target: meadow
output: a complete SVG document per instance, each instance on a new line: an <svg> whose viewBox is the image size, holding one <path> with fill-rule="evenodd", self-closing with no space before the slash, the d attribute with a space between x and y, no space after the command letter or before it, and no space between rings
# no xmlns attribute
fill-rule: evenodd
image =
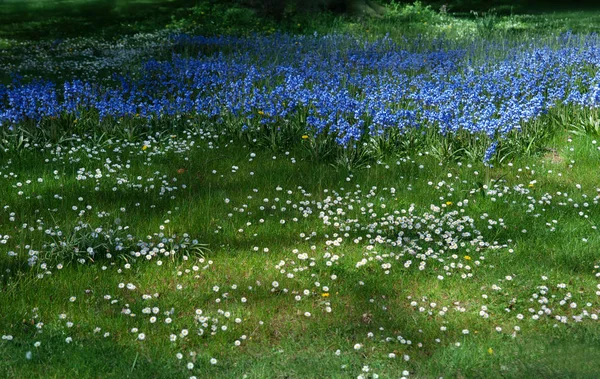
<svg viewBox="0 0 600 379"><path fill-rule="evenodd" d="M487 378L596 377L600 369L600 260L598 164L600 160L600 40L596 33L598 12L506 15L493 13L457 15L420 4L390 4L385 17L370 19L326 15L290 18L276 23L249 10L202 2L190 8L169 2L173 17L140 18L152 14L152 1L139 16L133 11L117 23L114 9L96 25L79 13L34 20L22 8L0 12L0 20L13 20L0 29L0 376L10 378L54 377L247 378ZM60 26L68 19L80 26L81 35Z"/></svg>

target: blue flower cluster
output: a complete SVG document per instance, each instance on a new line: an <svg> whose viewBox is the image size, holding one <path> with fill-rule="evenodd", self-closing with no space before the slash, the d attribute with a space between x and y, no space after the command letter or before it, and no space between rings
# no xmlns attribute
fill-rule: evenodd
<svg viewBox="0 0 600 379"><path fill-rule="evenodd" d="M596 36L561 35L547 45L528 43L505 48L494 44L457 48L448 40L429 41L428 49L419 41L395 42L389 38L367 41L346 35L306 36L275 35L246 38L178 35L171 38L177 54L167 61L146 61L138 72L114 77L112 84L90 83L79 79L59 84L41 81L0 87L0 126L13 127L24 121L95 111L101 119L138 116L148 120L179 115L201 115L219 122L236 119L243 128L277 127L280 123L292 120L303 123L307 133L315 136L326 134L334 136L340 145L349 145L367 135L381 135L393 127L401 132L411 128L434 128L444 135L462 130L486 135L495 141L559 104L593 107L600 105L600 39ZM496 143L485 154L491 156Z"/></svg>

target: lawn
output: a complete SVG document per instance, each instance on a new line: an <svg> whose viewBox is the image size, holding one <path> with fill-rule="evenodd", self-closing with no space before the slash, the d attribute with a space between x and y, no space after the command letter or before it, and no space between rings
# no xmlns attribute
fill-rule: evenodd
<svg viewBox="0 0 600 379"><path fill-rule="evenodd" d="M153 3L141 7L167 6L178 17L152 19L127 25L110 18L76 36L60 28L45 32L25 9L11 9L14 25L0 29L0 377L50 377L369 378L486 378L595 377L600 370L600 236L598 230L600 191L599 38L593 33L598 12L575 13L457 16L420 5L390 5L387 17L370 20L331 16L285 20L280 26L242 7L220 18L216 4ZM212 28L202 23L216 11Z"/></svg>

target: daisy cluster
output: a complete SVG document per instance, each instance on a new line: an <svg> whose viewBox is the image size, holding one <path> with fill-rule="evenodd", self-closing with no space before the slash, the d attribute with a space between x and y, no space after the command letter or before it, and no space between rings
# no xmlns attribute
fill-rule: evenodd
<svg viewBox="0 0 600 379"><path fill-rule="evenodd" d="M177 201L177 194L188 189L187 185L180 180L186 169L178 169L168 173L152 167L153 162L174 155L181 156L182 163L188 159L189 152L195 148L196 140L211 139L212 135L208 133L198 137L198 132L188 131L181 139L174 135L168 135L163 138L150 135L141 142L131 142L114 139L101 146L88 142L86 137L73 136L74 144L62 145L24 143L26 149L37 151L45 156L42 163L46 167L35 178L22 179L12 171L14 163L10 158L0 169L0 176L9 186L20 201L37 203L29 214L17 214L10 202L2 204L2 228L17 230L20 237L14 238L7 234L0 238L1 244L10 248L7 254L15 259L27 258L29 266L40 266L48 275L50 266L62 268L64 264L76 261L83 264L99 260L153 260L160 264L165 260L171 260L178 256L190 257L201 255L206 246L186 233L173 233L169 219L181 210L179 206L173 203ZM162 204L171 204L172 208L167 210L161 215L160 225L152 232L144 236L138 236L126 222L130 213L140 211L144 206L151 210ZM97 204L99 198L113 197L117 199L124 194L135 197L138 201L107 209L103 199ZM25 235L35 243L17 243ZM44 191L45 186L57 189L51 194ZM64 224L57 223L57 214L61 220L66 215ZM141 173L139 166L146 168Z"/></svg>
<svg viewBox="0 0 600 379"><path fill-rule="evenodd" d="M102 293L92 287L56 300L60 312L51 317L36 308L27 314L27 322L33 326L33 351L26 352L26 360L36 356L44 334L60 335L65 344L77 345L90 338L125 338L138 345L156 341L166 344L183 370L193 377L222 362L218 351L229 348L241 354L266 335L282 335L271 314L256 316L256 308L271 297L287 304L286 322L310 327L337 317L360 326L345 343L332 346L331 355L339 358L342 371L364 377L378 377L377 366L370 359L392 360L406 378L413 372L411 360L423 350L438 345L459 349L472 336L481 333L501 333L512 339L540 325L558 328L573 324L598 322L600 287L585 288L553 273L534 280L515 273L489 278L497 263L514 253L516 235L532 233L527 230L513 230L519 216L537 233L560 233L563 225L557 214L581 220L588 226L580 230L581 243L598 236L594 216L600 201L599 189L575 184L572 190L551 192L538 190L540 183L563 177L560 169L540 166L506 166L515 171L516 184L502 178L479 184L480 173L470 164L443 167L444 173L430 181L422 163L430 159L423 153L391 163L379 162L364 169L389 172L399 165L405 173L394 186L359 181L350 173L342 185L317 190L299 185L259 183L246 193L223 185L222 214L207 232L227 235L207 253L198 234L175 232L182 210L178 201L190 183L181 179L182 172L164 172L159 169L162 159L186 163L197 154L217 154L228 145L210 131L186 131L183 135L149 136L139 143L115 139L98 147L83 138L70 146L50 145L27 147L48 158L41 160L44 174L18 172L14 159L0 165L0 177L8 191L0 213L0 251L7 251L7 260L27 260L40 280L50 281L70 265L100 266L100 272L117 277L116 282L102 286ZM251 180L265 160L291 165L297 164L293 154L268 156L248 150L246 156L229 167L208 158L204 171L218 183L244 178ZM262 256L255 268L242 276L214 274L229 269L218 254L230 237L250 243L250 253ZM448 298L419 287L400 293L396 284L416 279L440 285L450 280L480 283L476 298ZM77 307L91 303L124 322L89 325ZM159 216L158 230L142 235L138 225L128 225L129 214L143 208L146 217ZM105 198L94 193L114 194L115 198L142 195L132 209L106 204ZM153 265L169 282L142 282L136 272L145 265ZM262 235L273 231L280 236L293 228L288 248L263 243ZM398 312L408 312L419 324L412 328L388 322ZM429 188L433 197L410 203L406 199L421 184ZM501 212L486 213L479 208L483 200L501 205ZM347 367L343 360L368 353L361 367ZM2 344L23 337L11 330L2 330ZM451 320L463 317L478 318L468 328ZM365 296L364 303L349 304L349 295L355 292ZM598 271L598 264L589 267L590 275ZM16 203L29 212L16 212ZM573 160L566 169L577 167ZM203 343L211 349L199 349Z"/></svg>

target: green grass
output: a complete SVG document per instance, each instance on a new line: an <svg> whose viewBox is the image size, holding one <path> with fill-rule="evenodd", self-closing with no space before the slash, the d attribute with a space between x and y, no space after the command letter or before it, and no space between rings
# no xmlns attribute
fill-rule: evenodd
<svg viewBox="0 0 600 379"><path fill-rule="evenodd" d="M597 370L598 323L586 316L579 324L570 319L564 324L546 316L532 321L528 308L541 306L529 300L539 285L548 285L549 306L558 315L597 314L598 231L592 228L599 216L595 177L589 175L597 165L600 154L590 135L572 137L561 131L550 144L556 155L522 158L493 169L474 163L443 163L428 155L393 156L353 172L308 160L302 150L272 152L246 146L210 132L190 132L152 141L145 150L143 142L64 143L62 148L7 150L2 157L0 234L9 236L0 256L2 275L0 335L13 335L13 340L0 342L3 358L0 371L4 377L62 377L76 371L82 377L167 377L191 375L217 377L344 377L360 375L363 366L385 378L406 370L419 377L538 377L542 376L591 377ZM443 253L444 263L428 258L425 269L419 271L417 258L409 269L403 265L409 256L397 260L386 256L403 250L386 242L368 241L378 235L394 239L401 226L388 233L383 226L364 227L393 211L407 210L413 203L415 216L425 214L433 204L472 218L484 241L506 246L492 250L466 246ZM78 263L69 249L84 251L98 239L88 236L45 258L46 268L27 268L28 250L49 251L52 242L65 241L79 221L105 229L128 226L114 236L132 235L122 258L106 259L99 247L93 262ZM129 254L137 241L160 243L160 234L181 236L185 233L207 245L208 250L188 251L183 248L172 258L134 259ZM229 326L226 331L198 336L195 308ZM370 244L391 267L388 275L376 260L358 268ZM319 215L329 196L332 203L331 225L325 225ZM101 169L103 177L76 180L78 168L85 168L86 177ZM294 257L294 248L314 258L314 267ZM159 307L155 324L141 311L146 307ZM169 336L178 333L187 328L190 335L170 343ZM58 226L64 236L50 237L44 231ZM325 252L340 256L329 267ZM160 185L179 188L161 195ZM142 184L142 188L128 187L123 179ZM572 296L564 306L558 303L569 291ZM133 283L136 289L119 288L119 283ZM481 306L487 306L488 319L480 316ZM489 229L487 218L501 222ZM218 311L232 312L228 320ZM300 206L313 210L304 216ZM139 332L146 334L143 341L136 340ZM338 207L343 214L335 225ZM130 308L135 317L121 313ZM406 236L419 237L405 228ZM579 363L571 364L575 352Z"/></svg>

